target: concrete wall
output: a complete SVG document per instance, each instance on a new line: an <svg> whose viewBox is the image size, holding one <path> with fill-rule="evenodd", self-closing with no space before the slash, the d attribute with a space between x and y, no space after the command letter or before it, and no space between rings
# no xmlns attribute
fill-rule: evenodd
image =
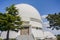
<svg viewBox="0 0 60 40"><path fill-rule="evenodd" d="M16 40L34 40L34 37L31 35L21 35L17 37Z"/></svg>
<svg viewBox="0 0 60 40"><path fill-rule="evenodd" d="M21 32L10 31L9 36L9 38L16 38L20 33ZM4 39L6 38L7 31L3 31L0 36L3 40Z"/></svg>

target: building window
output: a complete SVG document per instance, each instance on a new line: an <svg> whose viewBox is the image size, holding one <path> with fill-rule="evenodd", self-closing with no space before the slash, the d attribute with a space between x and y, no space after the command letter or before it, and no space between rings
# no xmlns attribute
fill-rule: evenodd
<svg viewBox="0 0 60 40"><path fill-rule="evenodd" d="M36 29L40 29L41 30L43 28L36 27Z"/></svg>
<svg viewBox="0 0 60 40"><path fill-rule="evenodd" d="M21 35L29 35L29 27L25 27L21 29Z"/></svg>
<svg viewBox="0 0 60 40"><path fill-rule="evenodd" d="M40 40L42 39L38 39L36 40Z"/></svg>
<svg viewBox="0 0 60 40"><path fill-rule="evenodd" d="M42 30L42 28L36 27L31 27L38 30Z"/></svg>

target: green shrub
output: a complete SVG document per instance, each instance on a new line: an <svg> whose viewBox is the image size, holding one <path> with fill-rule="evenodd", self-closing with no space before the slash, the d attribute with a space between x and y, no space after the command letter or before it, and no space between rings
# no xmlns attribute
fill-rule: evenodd
<svg viewBox="0 0 60 40"><path fill-rule="evenodd" d="M0 38L0 40L2 40L2 38Z"/></svg>
<svg viewBox="0 0 60 40"><path fill-rule="evenodd" d="M8 40L17 40L14 38L10 39Z"/></svg>
<svg viewBox="0 0 60 40"><path fill-rule="evenodd" d="M57 40L60 40L60 35L55 36L57 37Z"/></svg>
<svg viewBox="0 0 60 40"><path fill-rule="evenodd" d="M8 40L17 40L15 38L11 38ZM5 38L4 40L6 40Z"/></svg>

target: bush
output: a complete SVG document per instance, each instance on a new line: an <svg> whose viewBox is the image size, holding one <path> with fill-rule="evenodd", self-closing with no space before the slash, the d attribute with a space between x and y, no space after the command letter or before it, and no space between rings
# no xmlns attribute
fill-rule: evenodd
<svg viewBox="0 0 60 40"><path fill-rule="evenodd" d="M57 37L57 40L60 40L60 35L55 36Z"/></svg>
<svg viewBox="0 0 60 40"><path fill-rule="evenodd" d="M8 40L17 40L14 38L10 39Z"/></svg>
<svg viewBox="0 0 60 40"><path fill-rule="evenodd" d="M15 38L11 38L8 40L17 40ZM6 40L5 38L4 40Z"/></svg>
<svg viewBox="0 0 60 40"><path fill-rule="evenodd" d="M2 40L2 38L0 38L0 40Z"/></svg>

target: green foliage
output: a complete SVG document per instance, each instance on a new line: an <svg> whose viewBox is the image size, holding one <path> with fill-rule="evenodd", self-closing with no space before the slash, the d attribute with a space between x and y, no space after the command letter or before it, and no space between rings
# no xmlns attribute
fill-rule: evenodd
<svg viewBox="0 0 60 40"><path fill-rule="evenodd" d="M3 40L1 37L0 40Z"/></svg>
<svg viewBox="0 0 60 40"><path fill-rule="evenodd" d="M22 23L21 18L21 17L16 15L18 15L18 11L15 6L14 8L14 5L11 5L11 6L6 8L6 13L0 13L0 30L3 31L7 31L7 39L5 40L9 40L9 31L11 30L16 31L16 29L21 28Z"/></svg>
<svg viewBox="0 0 60 40"><path fill-rule="evenodd" d="M16 40L16 38L9 38L9 40ZM7 39L2 39L5 40Z"/></svg>
<svg viewBox="0 0 60 40"><path fill-rule="evenodd" d="M60 40L60 35L55 36L57 37L57 40Z"/></svg>
<svg viewBox="0 0 60 40"><path fill-rule="evenodd" d="M16 15L18 15L18 9L17 11L16 7L14 7L14 4L9 7L6 7L6 9L7 13L15 16Z"/></svg>
<svg viewBox="0 0 60 40"><path fill-rule="evenodd" d="M20 27L22 23L22 22L19 16L14 16L10 14L4 14L0 15L0 30L4 31L9 30L13 30Z"/></svg>
<svg viewBox="0 0 60 40"><path fill-rule="evenodd" d="M22 17L18 16L17 17L18 11L16 8L16 6L15 8L13 4L12 6L6 8L7 13L0 13L0 30L4 31L9 30L13 30L21 27L22 23L21 18Z"/></svg>
<svg viewBox="0 0 60 40"><path fill-rule="evenodd" d="M49 28L52 28L52 31L54 29L59 30L60 28L60 13L57 14L57 13L53 14L48 14L48 16L46 17L49 22L50 26Z"/></svg>

